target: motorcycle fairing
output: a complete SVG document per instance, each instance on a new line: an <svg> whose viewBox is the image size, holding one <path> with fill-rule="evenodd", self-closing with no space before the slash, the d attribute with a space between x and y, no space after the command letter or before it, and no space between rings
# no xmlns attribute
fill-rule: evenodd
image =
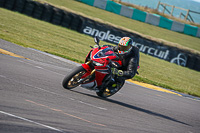
<svg viewBox="0 0 200 133"><path fill-rule="evenodd" d="M102 73L97 70L98 71L95 71L96 78L94 79L98 79L96 81L98 85L98 86L102 85L102 82L104 78L107 74L103 73Z"/></svg>
<svg viewBox="0 0 200 133"><path fill-rule="evenodd" d="M104 77L110 73L108 68L106 67L109 62L110 61L106 59L109 58L111 60L115 60L117 62L121 65L123 63L119 60L116 60L117 55L114 52L111 47L107 46L104 46L100 48L102 49L96 48L94 48L91 50L90 51L86 57L85 63L83 64L82 65L86 72L82 77L83 78L84 78L90 75L92 71L94 69L95 69L95 78L88 81L85 84L91 83L92 85L92 82L96 82L97 84L97 86L101 86L104 78L106 78ZM87 63L89 61L93 61L98 62L102 64L102 66L93 66L95 67L93 69L90 67L92 66Z"/></svg>
<svg viewBox="0 0 200 133"><path fill-rule="evenodd" d="M87 83L82 84L79 86L90 89L95 89L97 86L97 84L95 80L94 81Z"/></svg>

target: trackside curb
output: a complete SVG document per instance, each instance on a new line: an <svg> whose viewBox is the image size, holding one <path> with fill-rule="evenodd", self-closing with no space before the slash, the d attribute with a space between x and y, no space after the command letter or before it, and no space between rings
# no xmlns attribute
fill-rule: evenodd
<svg viewBox="0 0 200 133"><path fill-rule="evenodd" d="M0 54L9 55L14 57L26 59L30 60L30 59L16 54L5 50L0 48Z"/></svg>

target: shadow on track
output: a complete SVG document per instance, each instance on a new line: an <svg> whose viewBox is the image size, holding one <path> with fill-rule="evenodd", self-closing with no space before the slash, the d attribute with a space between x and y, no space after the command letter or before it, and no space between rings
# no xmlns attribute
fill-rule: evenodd
<svg viewBox="0 0 200 133"><path fill-rule="evenodd" d="M88 96L102 100L107 101L111 103L117 104L121 106L135 110L151 115L155 116L169 120L173 121L174 122L175 122L189 126L192 126L188 124L180 121L168 116L155 112L145 109L132 105L119 101L111 99L98 97L99 96L92 95L77 91L73 90L69 90L74 92L77 93L82 94Z"/></svg>

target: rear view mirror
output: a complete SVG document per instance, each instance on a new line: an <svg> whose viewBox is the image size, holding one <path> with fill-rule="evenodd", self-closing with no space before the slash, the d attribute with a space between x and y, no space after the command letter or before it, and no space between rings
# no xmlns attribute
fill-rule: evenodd
<svg viewBox="0 0 200 133"><path fill-rule="evenodd" d="M100 41L98 37L94 37L94 41L98 46Z"/></svg>

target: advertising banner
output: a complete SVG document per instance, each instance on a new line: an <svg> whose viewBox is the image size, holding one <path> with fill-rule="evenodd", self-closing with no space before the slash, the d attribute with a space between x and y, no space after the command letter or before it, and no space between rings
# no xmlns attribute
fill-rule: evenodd
<svg viewBox="0 0 200 133"><path fill-rule="evenodd" d="M151 40L146 39L139 36L133 33L128 32L126 31L120 30L114 27L88 20L83 23L80 32L93 37L97 36L98 37L102 40L111 43L118 44L119 41L122 37L127 36L132 38L134 42L133 45L139 48L140 52L162 59L168 61L172 63L176 63L177 65L186 66L187 62L187 54L186 54L182 52L178 49L169 47L165 45L165 46L156 42L154 42Z"/></svg>

